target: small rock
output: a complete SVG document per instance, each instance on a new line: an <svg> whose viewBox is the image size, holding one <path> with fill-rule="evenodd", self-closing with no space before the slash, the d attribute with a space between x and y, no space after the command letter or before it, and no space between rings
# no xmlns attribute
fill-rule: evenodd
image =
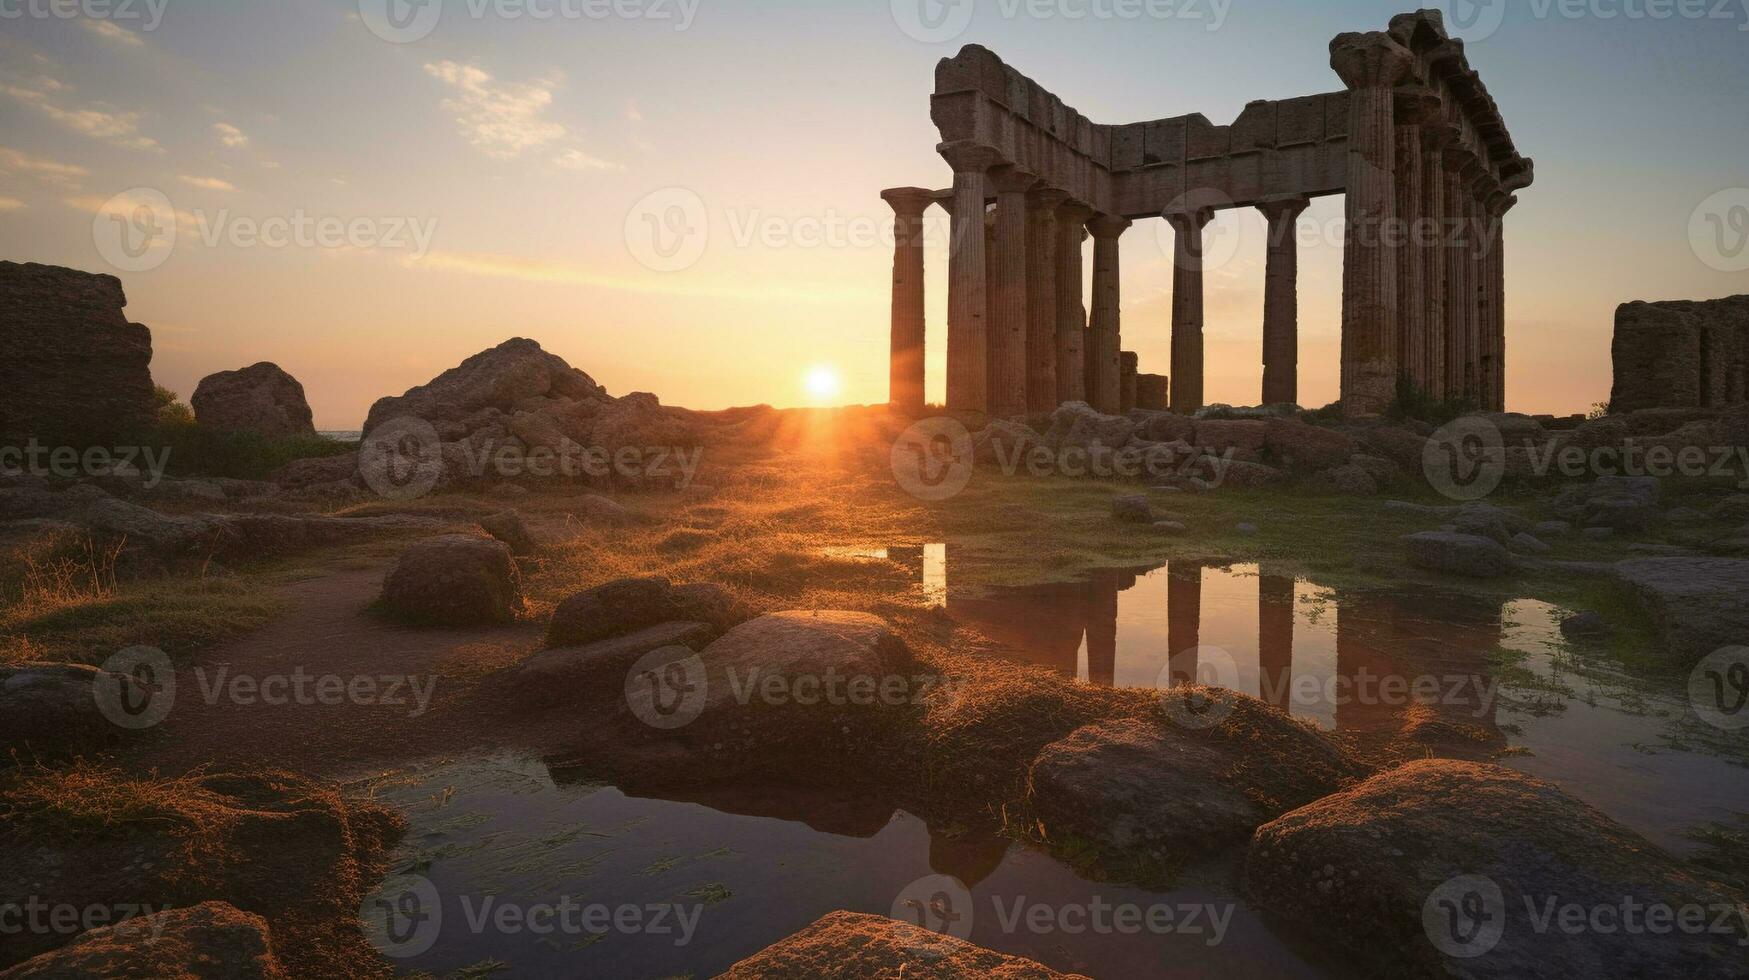
<svg viewBox="0 0 1749 980"><path fill-rule="evenodd" d="M1552 550L1548 544L1529 534L1520 532L1510 539L1509 546L1514 552L1529 554L1539 554L1546 553Z"/></svg>
<svg viewBox="0 0 1749 980"><path fill-rule="evenodd" d="M1585 611L1563 619L1559 627L1564 636L1572 639L1585 638L1600 638L1608 635L1612 631L1601 614L1595 611Z"/></svg>
<svg viewBox="0 0 1749 980"><path fill-rule="evenodd" d="M1119 522L1128 523L1151 523L1153 519L1151 503L1146 495L1127 495L1113 498L1111 505L1112 517Z"/></svg>
<svg viewBox="0 0 1749 980"><path fill-rule="evenodd" d="M1186 533L1188 529L1183 523L1176 521L1156 521L1153 526L1164 533L1173 534L1179 534Z"/></svg>
<svg viewBox="0 0 1749 980"><path fill-rule="evenodd" d="M520 514L513 509L485 517L479 521L479 526L494 538L506 544L510 549L513 556L522 557L534 555L538 550Z"/></svg>

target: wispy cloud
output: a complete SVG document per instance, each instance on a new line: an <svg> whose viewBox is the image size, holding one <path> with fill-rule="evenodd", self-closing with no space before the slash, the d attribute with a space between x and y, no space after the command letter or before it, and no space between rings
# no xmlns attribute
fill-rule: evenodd
<svg viewBox="0 0 1749 980"><path fill-rule="evenodd" d="M179 179L185 183L201 189L220 191L233 191L237 188L227 181L218 178L187 175L180 175Z"/></svg>
<svg viewBox="0 0 1749 980"><path fill-rule="evenodd" d="M79 21L85 28L106 39L125 46L135 47L144 45L144 40L138 33L125 29L111 20L85 17Z"/></svg>
<svg viewBox="0 0 1749 980"><path fill-rule="evenodd" d="M107 198L94 195L78 196L64 199L64 204L77 210L96 215L108 215L126 221L144 208L156 216L162 213L162 206L157 202L129 191ZM174 218L178 226L185 229L197 227L201 222L194 214L178 209L173 209Z"/></svg>
<svg viewBox="0 0 1749 980"><path fill-rule="evenodd" d="M566 284L637 293L676 295L754 301L787 301L836 304L876 303L880 297L879 291L861 288L754 286L696 281L680 282L668 277L630 278L607 276L565 263L496 254L436 251L417 259L409 258L402 261L403 267L527 281Z"/></svg>
<svg viewBox="0 0 1749 980"><path fill-rule="evenodd" d="M222 122L214 124L212 128L220 142L227 148L241 148L247 146L250 141L249 137L237 127L227 123Z"/></svg>
<svg viewBox="0 0 1749 980"><path fill-rule="evenodd" d="M8 84L0 87L0 91L72 131L128 149L164 152L157 141L139 133L140 113L120 112L103 103L65 106L57 96L70 91L68 86L44 75L25 85Z"/></svg>
<svg viewBox="0 0 1749 980"><path fill-rule="evenodd" d="M0 196L0 213L23 209L26 205L18 199L10 197Z"/></svg>
<svg viewBox="0 0 1749 980"><path fill-rule="evenodd" d="M445 83L453 93L440 104L455 118L463 138L490 158L505 160L519 158L536 149L557 148L548 161L555 168L575 172L617 170L623 167L586 152L566 126L547 117L561 81L556 75L526 83L502 82L479 66L443 61L424 65L427 73Z"/></svg>
<svg viewBox="0 0 1749 980"><path fill-rule="evenodd" d="M73 164L67 164L31 155L6 147L0 147L0 172L31 177L54 185L71 188L77 187L81 179L89 175L87 168Z"/></svg>

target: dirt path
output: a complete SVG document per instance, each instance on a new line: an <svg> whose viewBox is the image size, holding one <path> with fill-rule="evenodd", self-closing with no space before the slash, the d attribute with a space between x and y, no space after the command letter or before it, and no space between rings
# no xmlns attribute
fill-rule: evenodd
<svg viewBox="0 0 1749 980"><path fill-rule="evenodd" d="M283 587L290 612L256 632L215 646L179 670L168 717L121 752L124 760L171 775L205 765L216 771L232 767L278 766L320 777L346 779L413 759L520 739L500 728L468 695L485 674L521 659L540 645L541 627L528 623L460 630L416 628L397 624L367 608L379 595L384 568L340 571Z"/></svg>

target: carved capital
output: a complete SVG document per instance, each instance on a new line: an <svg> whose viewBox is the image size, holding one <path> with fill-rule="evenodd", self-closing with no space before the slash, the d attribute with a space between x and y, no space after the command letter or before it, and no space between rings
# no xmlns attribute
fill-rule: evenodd
<svg viewBox="0 0 1749 980"><path fill-rule="evenodd" d="M1198 234L1206 224L1213 219L1215 209L1207 206L1181 206L1179 207L1170 207L1162 212L1162 218L1171 224L1177 234Z"/></svg>
<svg viewBox="0 0 1749 980"><path fill-rule="evenodd" d="M1054 216L1058 213L1061 206L1069 200L1069 193L1063 190L1047 187L1039 187L1030 192L1028 199L1028 208L1032 209L1048 211Z"/></svg>
<svg viewBox="0 0 1749 980"><path fill-rule="evenodd" d="M1084 226L1095 213L1094 209L1079 201L1070 199L1058 207L1058 221Z"/></svg>
<svg viewBox="0 0 1749 980"><path fill-rule="evenodd" d="M994 147L970 141L956 141L938 144L937 151L956 173L975 173L987 171L1003 162L1002 156Z"/></svg>
<svg viewBox="0 0 1749 980"><path fill-rule="evenodd" d="M1331 66L1350 89L1392 89L1409 76L1415 63L1414 55L1384 32L1339 34L1330 44Z"/></svg>
<svg viewBox="0 0 1749 980"><path fill-rule="evenodd" d="M989 171L993 184L998 194L1025 194L1039 184L1039 177L1035 174L1010 166L1002 166Z"/></svg>
<svg viewBox="0 0 1749 980"><path fill-rule="evenodd" d="M1257 209L1273 224L1279 222L1290 222L1297 219L1310 204L1308 197L1293 195L1285 195L1265 198L1256 204Z"/></svg>
<svg viewBox="0 0 1749 980"><path fill-rule="evenodd" d="M1399 86L1395 92L1395 120L1398 125L1411 126L1427 125L1443 119L1444 106L1441 97L1431 89L1420 85Z"/></svg>
<svg viewBox="0 0 1749 980"><path fill-rule="evenodd" d="M1445 120L1443 116L1422 126L1421 133L1423 148L1429 152L1439 151L1456 143L1461 135L1459 129Z"/></svg>
<svg viewBox="0 0 1749 980"><path fill-rule="evenodd" d="M930 205L936 203L936 191L915 187L901 187L882 191L881 196L899 216L911 218L920 217Z"/></svg>
<svg viewBox="0 0 1749 980"><path fill-rule="evenodd" d="M1087 227L1096 239L1114 239L1123 233L1132 223L1129 219L1107 214L1097 214L1087 222Z"/></svg>
<svg viewBox="0 0 1749 980"><path fill-rule="evenodd" d="M1509 192L1518 190L1531 185L1534 180L1534 160L1530 158L1518 157L1502 168L1503 178L1502 183L1503 189Z"/></svg>

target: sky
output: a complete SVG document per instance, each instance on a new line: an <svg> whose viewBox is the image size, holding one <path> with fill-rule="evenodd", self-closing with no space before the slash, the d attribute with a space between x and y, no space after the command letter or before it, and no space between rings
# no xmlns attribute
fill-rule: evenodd
<svg viewBox="0 0 1749 980"><path fill-rule="evenodd" d="M187 397L204 375L270 359L302 380L320 429L356 429L375 398L398 393L511 336L533 337L618 395L638 389L686 407L885 402L892 250L883 187L950 183L928 112L935 62L979 42L1098 123L1121 123L1198 111L1224 125L1248 102L1339 90L1326 45L1341 31L1382 29L1403 6L1340 0L443 0L440 7L390 0L0 0L0 257L118 274L129 297L128 315L153 329L155 380ZM1506 221L1509 409L1577 413L1608 397L1613 309L1625 301L1749 294L1749 0L1453 0L1452 24L1538 176ZM1207 273L1207 400L1252 405L1260 396L1263 219L1248 211L1222 213L1210 234L1232 236L1231 258ZM1337 398L1342 199L1318 199L1301 220L1301 402L1316 407ZM1147 372L1168 370L1171 234L1158 219L1139 222L1122 237L1122 336ZM928 266L929 394L945 389L946 217L935 208Z"/></svg>

